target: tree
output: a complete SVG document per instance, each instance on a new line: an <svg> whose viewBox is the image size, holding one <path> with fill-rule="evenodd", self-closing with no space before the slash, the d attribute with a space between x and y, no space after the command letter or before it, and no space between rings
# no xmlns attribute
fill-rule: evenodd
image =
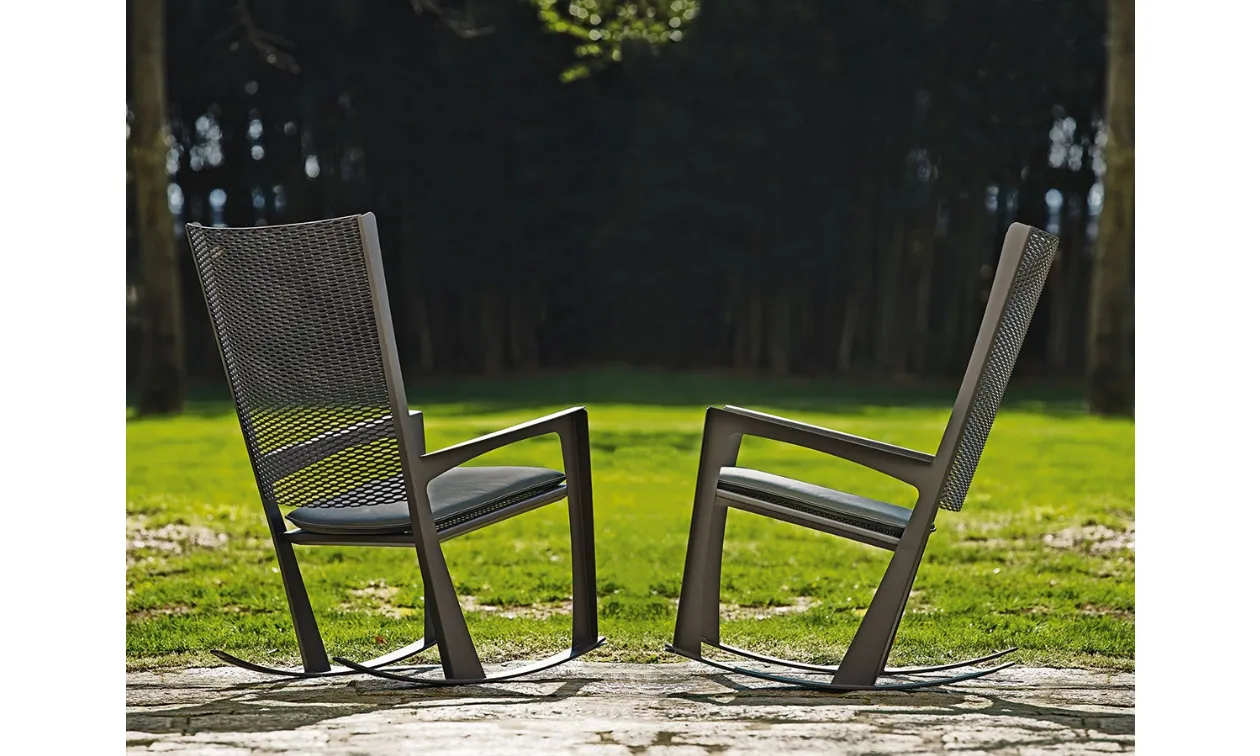
<svg viewBox="0 0 1260 756"><path fill-rule="evenodd" d="M178 268L172 232L173 219L168 206L166 164L169 147L166 108L164 0L133 0L131 7L131 110L133 114L128 155L136 193L139 270L138 302L143 340L137 409L141 414L178 412L182 409L185 386L184 344Z"/></svg>
<svg viewBox="0 0 1260 756"><path fill-rule="evenodd" d="M1134 248L1134 0L1109 0L1109 60L1108 64L1106 170L1104 178L1104 202L1099 219L1099 229L1094 265L1087 379L1090 411L1101 414L1132 414L1134 407L1133 333L1134 329L1133 274Z"/></svg>
<svg viewBox="0 0 1260 756"><path fill-rule="evenodd" d="M233 226L295 222L373 210L380 219L384 264L395 297L395 328L404 369L411 377L617 364L872 377L957 378L971 351L1006 226L1014 220L1046 228L1064 241L1019 363L1020 376L1085 377L1097 211L1104 168L1108 5L1101 1L846 4L806 0L698 4L668 0L519 0L355 2L351 0L191 0L166 5L167 161L177 260L188 253L177 226L184 221ZM189 380L222 380L222 368L191 265L180 266Z"/></svg>

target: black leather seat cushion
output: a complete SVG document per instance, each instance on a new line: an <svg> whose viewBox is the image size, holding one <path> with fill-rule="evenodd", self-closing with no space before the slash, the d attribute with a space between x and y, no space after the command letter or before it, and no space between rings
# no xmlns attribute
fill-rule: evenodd
<svg viewBox="0 0 1260 756"><path fill-rule="evenodd" d="M565 479L564 473L537 467L490 466L486 467L458 467L435 478L427 488L438 531L561 487ZM394 534L411 531L410 515L401 474L388 479L373 482L335 497L307 504L289 513L286 518L302 529L316 533L335 535L360 534Z"/></svg>
<svg viewBox="0 0 1260 756"><path fill-rule="evenodd" d="M723 467L719 475L718 489L765 501L895 537L901 536L909 520L912 510L899 506L752 469L733 467Z"/></svg>

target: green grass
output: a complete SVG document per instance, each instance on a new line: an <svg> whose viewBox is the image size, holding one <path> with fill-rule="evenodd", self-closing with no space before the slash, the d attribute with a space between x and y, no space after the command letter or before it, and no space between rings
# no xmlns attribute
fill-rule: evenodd
<svg viewBox="0 0 1260 756"><path fill-rule="evenodd" d="M963 513L941 512L894 648L892 664L908 664L975 655L1016 644L1023 663L1132 669L1135 642L1134 551L1115 542L1134 522L1134 424L1086 416L1068 390L1013 390L999 415ZM661 651L670 637L686 542L705 404L735 403L922 450L935 451L953 399L948 390L909 390L805 381L777 382L606 370L518 381L445 383L412 391L412 401L425 409L429 448L434 449L581 402L590 407L601 630L611 642L592 659L642 661L674 659ZM229 403L205 398L178 418L127 420L128 514L127 656L129 668L218 663L206 650L219 647L268 664L297 662L296 645L240 431ZM729 519L721 601L733 607L722 631L727 641L776 655L820 662L835 661L852 635L887 563L888 552L733 510ZM567 642L568 616L556 612L569 594L567 519L563 505L553 505L444 544L458 592L482 608L466 613L483 659L493 661L557 650ZM299 548L299 556L330 653L363 659L423 635L420 580L414 553L404 549ZM739 463L908 506L913 500L909 486L824 455L754 439L746 442ZM542 438L495 453L479 462L560 466L558 443Z"/></svg>

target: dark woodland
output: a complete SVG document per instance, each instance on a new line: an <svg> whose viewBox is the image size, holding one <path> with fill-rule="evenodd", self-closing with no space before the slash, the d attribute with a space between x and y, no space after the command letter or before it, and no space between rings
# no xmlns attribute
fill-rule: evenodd
<svg viewBox="0 0 1260 756"><path fill-rule="evenodd" d="M183 233L184 222L236 226L293 222L372 211L378 217L403 368L412 383L430 376L502 375L614 365L889 381L957 381L970 354L1004 230L1014 220L1042 227L1063 239L1015 377L1082 385L1093 411L1133 412L1133 0L630 1L426 0L128 0L127 381L139 412L176 412L190 389L222 385L222 371Z"/></svg>

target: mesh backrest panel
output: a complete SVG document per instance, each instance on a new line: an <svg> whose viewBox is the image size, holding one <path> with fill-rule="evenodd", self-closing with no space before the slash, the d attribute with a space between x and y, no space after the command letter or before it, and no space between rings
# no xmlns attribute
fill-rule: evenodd
<svg viewBox="0 0 1260 756"><path fill-rule="evenodd" d="M953 511L961 511L966 496L1040 296L1058 245L1058 238L1033 229L1022 252L1009 296L1003 308L993 341L984 357L985 361L964 421L960 439L949 466L939 501L940 506Z"/></svg>
<svg viewBox="0 0 1260 756"><path fill-rule="evenodd" d="M188 235L248 450L264 499L286 507L308 505L358 506L404 499L405 489L357 217L311 223L239 229L188 227Z"/></svg>

